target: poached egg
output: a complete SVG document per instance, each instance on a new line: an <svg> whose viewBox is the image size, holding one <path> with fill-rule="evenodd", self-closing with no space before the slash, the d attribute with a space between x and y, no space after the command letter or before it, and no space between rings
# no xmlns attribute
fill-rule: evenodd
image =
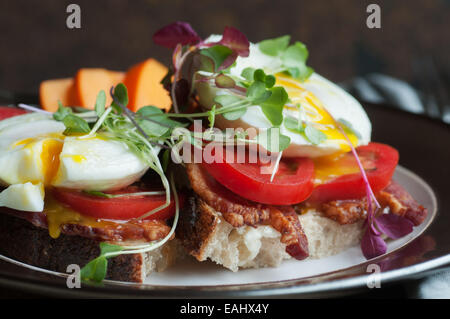
<svg viewBox="0 0 450 319"><path fill-rule="evenodd" d="M289 104L285 105L283 112L284 118L291 117L303 121L317 129L326 135L327 139L319 144L312 144L303 133L294 132L286 128L284 123L279 127L282 134L288 136L291 140L290 146L282 152L284 157L320 157L350 151L350 147L344 136L337 127L334 120L350 123L355 134L346 133L354 147L369 144L371 133L371 124L366 113L359 102L337 85L318 74L314 73L305 81L301 81L281 72L282 63L280 58L264 54L259 48L257 44L250 43L250 53L248 57L238 57L234 66L230 68L229 74L234 78L244 80L241 74L244 69L250 67L254 69L263 69L266 74L273 74L276 78L275 85L284 87L289 97ZM226 119L219 114L216 118L216 124L220 129L233 128L264 130L272 126L258 105L248 107L246 112L240 119L232 121ZM215 87L213 81L197 82L196 87L200 103L204 107L209 109L216 104L214 100L217 95L230 94L227 90ZM220 40L220 36L214 36L209 37L208 42L215 42Z"/></svg>
<svg viewBox="0 0 450 319"><path fill-rule="evenodd" d="M105 138L100 135L86 138L86 136L63 136L64 125L47 115L33 113L13 117L0 122L0 184L7 188L0 193L0 206L27 211L42 211L44 205L45 187L58 187L82 190L94 190L103 191L123 188L138 180L147 171L148 166L143 160L130 150L126 144L120 141Z"/></svg>

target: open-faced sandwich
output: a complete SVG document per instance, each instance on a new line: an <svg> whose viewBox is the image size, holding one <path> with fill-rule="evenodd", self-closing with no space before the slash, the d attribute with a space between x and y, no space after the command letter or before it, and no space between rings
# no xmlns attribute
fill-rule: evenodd
<svg viewBox="0 0 450 319"><path fill-rule="evenodd" d="M386 239L403 237L424 221L427 213L392 177L398 162L398 153L392 146L371 142L371 124L363 108L354 98L307 66L308 51L301 42L290 43L290 36L285 36L253 44L238 30L227 26L222 36L213 35L203 41L187 23L177 22L161 29L153 35L156 43L173 49L173 64L163 82L172 101L172 109L167 113L167 96L154 97L153 85L164 67L150 59L134 67L125 75L99 69L84 71L73 80L65 79L45 83L40 89L46 110L25 106L29 113L12 108L0 108L0 254L43 268L65 272L69 264L80 265L82 278L99 281L105 278L141 282L152 270L162 270L186 253L201 261L209 259L233 271L243 268L274 267L286 259L322 258L359 244L365 257L372 258L386 253ZM83 99L83 108L56 106L49 98L54 95L60 100L72 104ZM129 85L117 84L117 74ZM144 105L150 101L163 101L161 105ZM92 88L104 89L92 97ZM70 100L74 89L79 98ZM116 85L111 90L104 85ZM100 77L103 83L94 83Z"/></svg>

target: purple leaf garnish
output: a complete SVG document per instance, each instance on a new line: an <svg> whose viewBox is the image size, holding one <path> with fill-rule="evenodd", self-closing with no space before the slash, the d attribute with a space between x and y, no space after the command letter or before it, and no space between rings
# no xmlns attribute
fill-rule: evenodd
<svg viewBox="0 0 450 319"><path fill-rule="evenodd" d="M195 44L201 41L201 39L198 35L193 29L190 24L185 22L178 21L162 28L155 32L153 36L153 41L157 44L168 48L173 49L178 45L176 44L186 45L191 44L189 45Z"/></svg>
<svg viewBox="0 0 450 319"><path fill-rule="evenodd" d="M368 227L365 232L361 241L361 248L364 255L366 259L371 259L386 253L387 247L385 242L380 235L374 234L371 228L372 227Z"/></svg>
<svg viewBox="0 0 450 319"><path fill-rule="evenodd" d="M393 214L383 214L375 218L375 223L379 230L390 238L395 239L400 238L412 232L413 228L413 223L409 220L403 217Z"/></svg>
<svg viewBox="0 0 450 319"><path fill-rule="evenodd" d="M246 36L241 32L235 28L231 27L225 27L222 39L218 43L230 48L233 51L237 53L237 55L244 57L249 57L249 42Z"/></svg>

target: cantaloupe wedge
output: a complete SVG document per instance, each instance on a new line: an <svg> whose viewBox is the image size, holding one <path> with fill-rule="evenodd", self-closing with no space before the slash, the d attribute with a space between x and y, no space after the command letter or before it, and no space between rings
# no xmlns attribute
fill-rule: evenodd
<svg viewBox="0 0 450 319"><path fill-rule="evenodd" d="M41 82L39 90L39 94L41 107L45 110L52 112L57 111L58 107L58 99L65 106L72 106L78 104L76 98L75 93L74 80L71 78L64 78L62 79L56 79L48 80Z"/></svg>
<svg viewBox="0 0 450 319"><path fill-rule="evenodd" d="M104 90L107 98L106 105L110 105L112 101L109 92L111 87L123 82L125 74L122 72L115 71L99 68L83 68L77 71L75 78L75 93L80 106L90 109L94 108L97 96L100 90Z"/></svg>
<svg viewBox="0 0 450 319"><path fill-rule="evenodd" d="M172 104L169 94L160 82L167 73L167 68L155 59L151 58L133 66L127 71L124 82L128 89L129 101L128 107L133 111L137 111L141 107L149 105L153 105L162 109L169 110Z"/></svg>

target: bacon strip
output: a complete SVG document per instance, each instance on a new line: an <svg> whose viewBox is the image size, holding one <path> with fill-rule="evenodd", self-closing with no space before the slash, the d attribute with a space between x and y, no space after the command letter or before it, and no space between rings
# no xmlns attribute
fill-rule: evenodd
<svg viewBox="0 0 450 319"><path fill-rule="evenodd" d="M297 214L293 208L277 208L273 207L270 211L270 225L281 234L281 242L286 244L286 252L298 260L303 260L309 256L308 241L301 225Z"/></svg>
<svg viewBox="0 0 450 319"><path fill-rule="evenodd" d="M196 164L186 164L187 173L193 189L205 202L223 215L224 219L234 227L240 227L244 225L253 226L267 222L270 217L270 212L269 208L263 205L246 200L230 191L216 181Z"/></svg>
<svg viewBox="0 0 450 319"><path fill-rule="evenodd" d="M400 185L396 181L392 181L385 189L381 191L377 197L381 205L389 207L391 212L395 214L406 218L410 220L416 226L420 225L424 221L426 217L428 212L426 208L421 205Z"/></svg>
<svg viewBox="0 0 450 319"><path fill-rule="evenodd" d="M324 203L321 206L320 211L324 213L325 216L337 222L342 225L347 224L351 224L365 218L366 214L366 199L361 199L359 200L337 200Z"/></svg>
<svg viewBox="0 0 450 319"><path fill-rule="evenodd" d="M170 231L170 227L166 225L164 221L156 220L131 220L124 223L118 223L110 221L100 222L98 227L89 226L73 223L65 223L60 226L61 233L69 235L76 235L87 238L102 241L108 241L117 242L130 240L133 241L152 241L164 238ZM2 208L1 213L5 213L19 218L27 220L35 226L48 229L46 215L41 212L28 212L18 211L10 209Z"/></svg>
<svg viewBox="0 0 450 319"><path fill-rule="evenodd" d="M420 225L425 219L427 215L427 209L417 203L405 189L395 181L391 181L390 184L376 195L377 199L382 207L382 209L388 207L391 213L407 218L416 226ZM351 224L366 218L367 202L366 198L350 200L336 200L318 204L317 210L321 211L325 216L342 224ZM316 205L306 203L301 206L309 207L309 205Z"/></svg>

